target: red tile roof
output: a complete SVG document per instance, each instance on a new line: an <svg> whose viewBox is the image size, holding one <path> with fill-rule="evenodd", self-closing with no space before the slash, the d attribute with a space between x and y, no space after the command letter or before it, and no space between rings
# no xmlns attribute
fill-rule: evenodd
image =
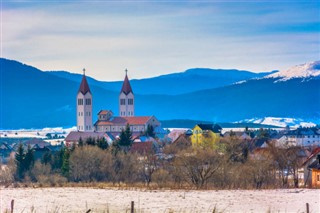
<svg viewBox="0 0 320 213"><path fill-rule="evenodd" d="M83 75L79 90L79 92L80 92L84 95L88 92L90 92L90 89L88 83L86 79L86 77L87 76Z"/></svg>
<svg viewBox="0 0 320 213"><path fill-rule="evenodd" d="M127 76L127 74L126 74L122 87L121 92L119 93L124 92L124 94L128 95L130 92L133 93L129 80Z"/></svg>
<svg viewBox="0 0 320 213"><path fill-rule="evenodd" d="M110 112L113 114L111 110L100 110L100 113L99 111L98 115L102 115L107 114Z"/></svg>
<svg viewBox="0 0 320 213"><path fill-rule="evenodd" d="M152 116L136 116L132 117L112 117L110 120L106 121L96 121L98 122L94 125L116 125L114 124L123 125L129 124L132 125L145 125Z"/></svg>
<svg viewBox="0 0 320 213"><path fill-rule="evenodd" d="M76 142L79 141L80 137L85 141L86 139L90 137L95 138L100 138L104 136L104 132L87 132L75 131L71 131L67 136L65 139L65 141L69 142L70 141Z"/></svg>
<svg viewBox="0 0 320 213"><path fill-rule="evenodd" d="M141 154L154 154L153 145L153 143L151 142L137 142L133 143L131 147L130 152L135 152Z"/></svg>

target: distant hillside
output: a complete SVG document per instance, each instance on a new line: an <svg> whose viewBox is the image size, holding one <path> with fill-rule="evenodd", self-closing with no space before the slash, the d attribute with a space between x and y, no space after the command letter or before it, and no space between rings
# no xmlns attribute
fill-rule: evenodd
<svg viewBox="0 0 320 213"><path fill-rule="evenodd" d="M266 79L250 80L244 83L186 94L174 96L148 96L148 99L142 99L143 112L147 114L157 111L157 115L161 115L161 119L168 120L185 118L193 120L201 119L213 122L226 122L243 120L243 118L280 117L287 117L304 119L318 123L320 116L320 91L319 87L320 83L320 79L299 79L297 78L292 80L275 82L278 79ZM141 113L139 108L136 110Z"/></svg>
<svg viewBox="0 0 320 213"><path fill-rule="evenodd" d="M218 69L195 68L184 71L186 72L169 74L151 78L136 80L134 79L130 80L134 93L144 95L156 94L163 95L172 95L183 94L207 89L211 89L229 85L241 81L248 80L254 78L260 78L275 72L253 73L254 72L236 70L234 69L230 70ZM89 84L101 87L101 88L118 92L122 86L122 81L114 82L106 82L98 81L92 78L88 78ZM52 71L48 73L77 82L81 81L81 74L74 74L63 71Z"/></svg>
<svg viewBox="0 0 320 213"><path fill-rule="evenodd" d="M248 80L242 83L177 95L143 95L135 93L135 115L154 115L160 120L186 119L193 120L202 120L215 123L240 121L245 119L269 117L290 118L297 118L317 123L320 119L320 79L312 76L304 78L295 78L284 81L279 81L280 78L268 78ZM79 87L80 81L76 82L63 77L59 77L48 72L43 72L33 67L12 60L0 59L1 72L0 77L1 94L0 99L0 129L58 127L56 126L68 127L76 125L76 114L75 110L76 96ZM100 109L111 109L117 116L118 112L118 100L119 90L115 92L89 82L93 96L93 104L94 122L97 114ZM145 90L150 89L145 84ZM183 82L184 78L178 80Z"/></svg>
<svg viewBox="0 0 320 213"><path fill-rule="evenodd" d="M202 124L213 123L211 122L205 121L189 120L185 120L181 119L179 120L162 120L161 123L163 128L192 128L196 125L198 124ZM217 124L221 126L223 128L246 128L244 127L253 128L278 128L278 126L268 125L253 123L222 123L218 122Z"/></svg>
<svg viewBox="0 0 320 213"><path fill-rule="evenodd" d="M32 67L12 60L0 59L1 69L1 92L0 101L1 105L0 116L0 128L38 128L45 127L68 126L74 126L76 122L75 106L76 100L76 95L79 88L79 83L55 76ZM92 85L90 87L93 94L93 110L96 114L100 108L107 108L117 109L117 101L118 93L102 89L99 87Z"/></svg>

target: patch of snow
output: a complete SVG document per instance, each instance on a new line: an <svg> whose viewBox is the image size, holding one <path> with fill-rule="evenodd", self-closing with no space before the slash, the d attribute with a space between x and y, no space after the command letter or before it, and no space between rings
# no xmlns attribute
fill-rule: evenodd
<svg viewBox="0 0 320 213"><path fill-rule="evenodd" d="M311 62L294 66L286 70L280 70L279 72L271 74L265 77L266 78L281 78L281 80L285 81L294 78L304 78L311 77L320 76L320 61L313 61L315 62Z"/></svg>
<svg viewBox="0 0 320 213"><path fill-rule="evenodd" d="M247 82L247 80L244 80L240 81L233 83L234 85L238 84L242 84Z"/></svg>
<svg viewBox="0 0 320 213"><path fill-rule="evenodd" d="M251 123L268 125L282 127L291 126L289 127L298 128L299 126L306 127L311 127L316 126L316 124L312 122L307 122L301 119L292 118L288 118L270 117L266 117L262 118L255 118L247 119L237 122L238 123Z"/></svg>
<svg viewBox="0 0 320 213"><path fill-rule="evenodd" d="M77 129L76 127L67 128L57 127L56 128L52 128L34 129L29 129L9 130L0 130L0 136L3 138L46 138L46 134L50 133L53 134L57 134L61 136L66 136L69 132L78 130Z"/></svg>

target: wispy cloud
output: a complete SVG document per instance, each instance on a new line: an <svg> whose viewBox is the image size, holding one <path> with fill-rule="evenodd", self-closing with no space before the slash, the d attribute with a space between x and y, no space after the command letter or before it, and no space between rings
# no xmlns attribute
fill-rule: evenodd
<svg viewBox="0 0 320 213"><path fill-rule="evenodd" d="M234 2L160 2L152 1L148 2L84 1L79 2L71 1L52 1L48 3L29 1L7 1L2 3L2 57L19 60L45 70L68 70L74 72L81 72L82 67L86 67L92 76L102 80L122 80L124 68L131 70L130 75L135 78L140 78L153 76L194 67L233 68L246 69L254 71L266 71L274 69L282 69L292 65L319 59L320 30L319 3L315 1L303 2L284 2L278 3L246 1L238 3Z"/></svg>

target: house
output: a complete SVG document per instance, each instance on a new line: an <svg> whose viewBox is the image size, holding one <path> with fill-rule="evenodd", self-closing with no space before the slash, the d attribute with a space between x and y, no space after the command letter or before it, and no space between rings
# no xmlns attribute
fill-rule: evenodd
<svg viewBox="0 0 320 213"><path fill-rule="evenodd" d="M167 141L169 140L168 135L170 131L168 129L164 129L160 126L157 126L154 130L154 131L156 138L157 138L161 141Z"/></svg>
<svg viewBox="0 0 320 213"><path fill-rule="evenodd" d="M113 116L113 115L112 111L106 110L101 110L98 114L98 121L94 124L96 132L108 132L113 134L114 135L120 134L122 130L125 130L127 124L129 124L131 132L134 134L138 133L139 134L147 130L148 126L148 125L153 126L154 130L155 129L161 125L157 118L154 116L131 116L127 117ZM104 114L107 112L107 115Z"/></svg>
<svg viewBox="0 0 320 213"><path fill-rule="evenodd" d="M134 143L138 142L137 143L143 142L142 143L146 142L150 142L154 143L158 142L152 137L146 136L140 136L142 135L139 136L135 138L134 139Z"/></svg>
<svg viewBox="0 0 320 213"><path fill-rule="evenodd" d="M310 156L307 159L302 165L304 168L304 176L305 186L308 186L314 188L320 188L320 149L319 147L315 149L314 149Z"/></svg>
<svg viewBox="0 0 320 213"><path fill-rule="evenodd" d="M33 138L24 141L21 143L19 143L13 144L11 150L12 150L11 155L12 156L14 156L14 154L17 150L20 144L24 145L23 146L24 151L25 151L29 148L33 151L33 155L35 160L41 160L44 154L48 152L54 153L55 152L60 151L63 146L64 145L52 145L49 143L44 141L44 140L37 138ZM0 147L0 151L1 153L1 149Z"/></svg>
<svg viewBox="0 0 320 213"><path fill-rule="evenodd" d="M213 147L215 143L219 142L220 141L221 127L219 128L214 128L213 124L198 124L191 130L193 130L193 134L191 136L191 141L193 146L204 146L202 145L208 146L206 145Z"/></svg>
<svg viewBox="0 0 320 213"><path fill-rule="evenodd" d="M307 128L305 127L300 127L295 130L293 130L289 131L280 138L278 140L280 145L281 144L286 144L290 146L320 146L320 129L316 127Z"/></svg>
<svg viewBox="0 0 320 213"><path fill-rule="evenodd" d="M176 140L179 136L185 134L185 131L186 133L187 129L182 129L178 128L180 129L171 129L167 136L168 136L169 140L172 142Z"/></svg>
<svg viewBox="0 0 320 213"><path fill-rule="evenodd" d="M151 155L155 154L155 147L153 142L149 141L147 142L134 142L131 147L130 150L131 153L137 153L141 155L146 155L151 154Z"/></svg>
<svg viewBox="0 0 320 213"><path fill-rule="evenodd" d="M228 131L226 132L225 132L223 136L226 137L230 137L234 136L240 139L245 140L250 140L252 139L250 135L248 133L239 131Z"/></svg>
<svg viewBox="0 0 320 213"><path fill-rule="evenodd" d="M112 134L108 133L100 132L91 132L75 131L71 131L67 136L65 139L65 144L67 147L71 147L73 144L77 145L81 137L84 143L88 138L94 138L96 141L96 139L104 137L110 146L115 139L115 138Z"/></svg>
<svg viewBox="0 0 320 213"><path fill-rule="evenodd" d="M176 148L178 149L176 150L181 150L187 148L187 147L191 147L192 143L191 144L191 139L190 135L185 134L181 134L176 140L172 142L172 145Z"/></svg>
<svg viewBox="0 0 320 213"><path fill-rule="evenodd" d="M51 151L50 150L49 148L51 145L50 143L46 142L41 139L35 138L33 138L29 140L23 142L24 148L26 150L27 150L29 146L33 151L35 161L36 160L41 160L43 155L47 152Z"/></svg>
<svg viewBox="0 0 320 213"><path fill-rule="evenodd" d="M5 164L8 163L9 160L14 150L13 151L12 145L11 147L8 143L4 142L0 144L0 165L1 163Z"/></svg>

